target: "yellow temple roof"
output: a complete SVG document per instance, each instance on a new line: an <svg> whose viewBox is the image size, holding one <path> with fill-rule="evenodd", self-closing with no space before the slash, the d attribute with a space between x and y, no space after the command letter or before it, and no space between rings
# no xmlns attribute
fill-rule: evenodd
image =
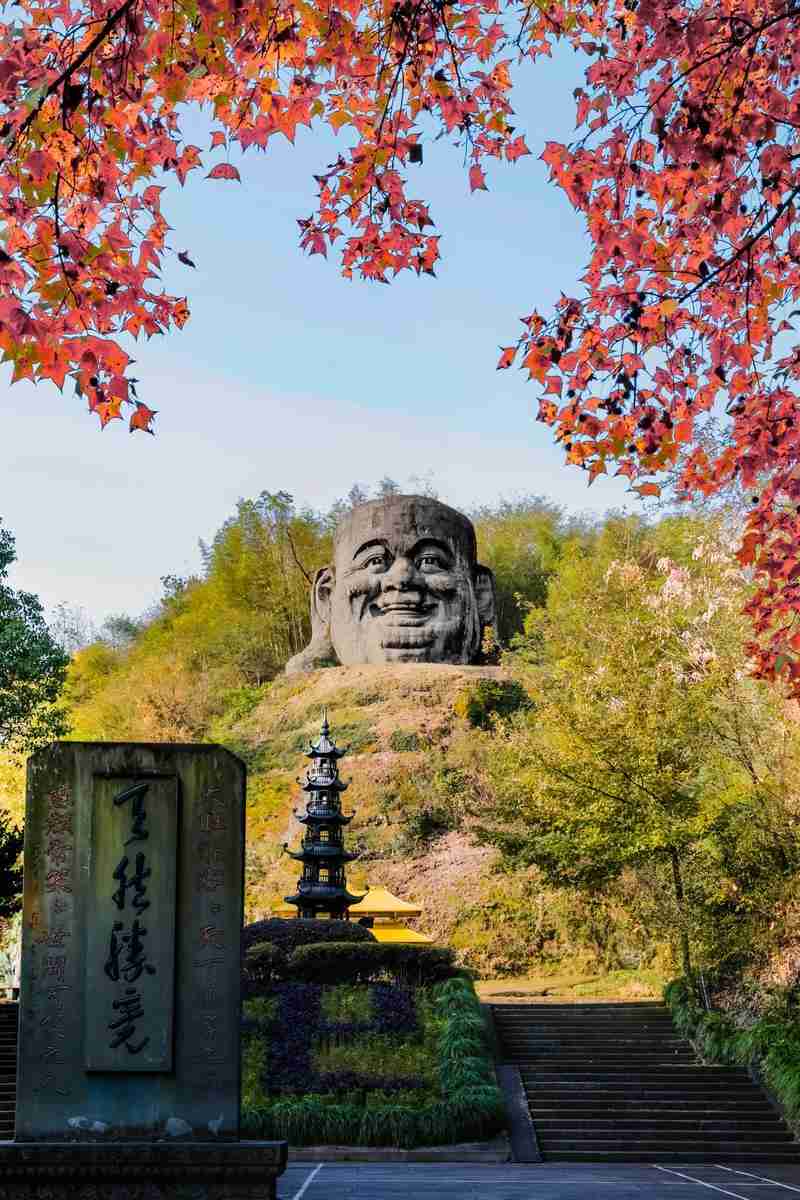
<svg viewBox="0 0 800 1200"><path fill-rule="evenodd" d="M396 921L382 921L373 925L370 931L378 942L384 943L407 944L433 944L433 939L425 934L412 930Z"/></svg>
<svg viewBox="0 0 800 1200"><path fill-rule="evenodd" d="M422 911L421 907L407 902L393 895L384 887L369 887L365 898L358 903L350 906L349 913L357 918L364 916L384 917L395 916L401 916L406 917L420 915Z"/></svg>

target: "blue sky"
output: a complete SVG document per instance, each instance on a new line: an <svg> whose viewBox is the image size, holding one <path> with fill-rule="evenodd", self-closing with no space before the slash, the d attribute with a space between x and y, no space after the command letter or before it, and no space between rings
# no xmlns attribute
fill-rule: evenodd
<svg viewBox="0 0 800 1200"><path fill-rule="evenodd" d="M412 169L417 195L429 202L445 256L435 278L400 277L389 286L342 280L335 259L305 258L298 249L296 218L309 215L316 192L312 176L335 155L336 141L320 132L302 131L294 149L280 138L265 155L250 152L239 161L243 184L197 178L163 196L174 249L189 251L197 270L170 261L165 285L189 297L193 317L182 333L125 348L135 355L140 398L159 411L157 438L129 435L120 422L101 433L76 396L50 387L0 383L0 516L18 540L13 582L38 593L49 608L61 603L83 607L98 621L111 612L139 613L160 594L159 577L198 568L197 538L209 539L241 498L283 489L316 508L325 508L357 480L370 485L386 473L405 484L412 475L430 475L443 500L468 507L525 492L544 493L573 511L639 506L622 481L600 479L587 491L584 473L565 467L549 431L533 421L538 390L519 371L495 372L498 348L516 339L522 314L551 307L561 290L573 291L584 266L587 246L578 220L538 159L546 139L570 140L574 119L572 91L579 81L580 62L568 51L527 71L514 97L519 124L533 153L513 166L493 166L488 175L489 192L470 196L460 153L444 140L426 142L424 165ZM189 140L208 145L201 120L189 127Z"/></svg>

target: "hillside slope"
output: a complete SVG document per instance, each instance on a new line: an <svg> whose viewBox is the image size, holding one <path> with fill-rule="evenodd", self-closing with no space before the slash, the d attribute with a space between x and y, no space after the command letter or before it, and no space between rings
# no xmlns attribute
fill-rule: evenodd
<svg viewBox="0 0 800 1200"><path fill-rule="evenodd" d="M273 682L251 712L225 727L218 723L213 735L243 757L250 768L248 799L247 918L265 916L274 900L292 890L299 866L281 852L285 841L296 846L302 829L292 815L305 801L297 781L308 762L303 751L318 731L323 708L327 707L334 737L350 750L342 765L342 778L351 781L343 804L356 815L348 830L348 845L360 854L348 873L352 891L378 883L424 907L418 927L457 946L468 960L486 970L518 970L526 964L533 906L528 876L497 876L495 851L474 845L469 830L480 804L479 760L488 711L514 708L525 696L501 668L432 665L332 668Z"/></svg>

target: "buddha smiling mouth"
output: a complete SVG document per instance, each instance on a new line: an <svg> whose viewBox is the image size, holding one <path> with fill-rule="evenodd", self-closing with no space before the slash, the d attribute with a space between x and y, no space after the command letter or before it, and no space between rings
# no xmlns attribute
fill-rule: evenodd
<svg viewBox="0 0 800 1200"><path fill-rule="evenodd" d="M422 605L410 603L391 603L382 605L374 604L370 605L370 615L383 620L385 624L395 627L420 627L428 624L437 611L437 605Z"/></svg>
<svg viewBox="0 0 800 1200"><path fill-rule="evenodd" d="M385 604L371 604L369 613L377 619L382 630L380 641L381 648L386 651L398 651L417 654L426 652L436 641L436 632L431 626L437 611L437 605L396 602Z"/></svg>

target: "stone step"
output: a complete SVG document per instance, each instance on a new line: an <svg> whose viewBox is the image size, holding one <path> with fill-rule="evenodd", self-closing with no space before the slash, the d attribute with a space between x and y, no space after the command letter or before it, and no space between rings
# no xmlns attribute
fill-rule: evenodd
<svg viewBox="0 0 800 1200"><path fill-rule="evenodd" d="M612 1104L604 1103L599 1105L591 1101L540 1101L535 1097L529 1097L531 1110L538 1116L560 1118L571 1120L594 1118L625 1117L636 1114L656 1120L666 1120L675 1117L692 1117L715 1119L724 1117L740 1119L776 1120L775 1111L768 1102L730 1103L726 1105L718 1101L712 1105L702 1102L644 1105L639 1101L618 1100Z"/></svg>
<svg viewBox="0 0 800 1200"><path fill-rule="evenodd" d="M687 1043L681 1039L655 1038L602 1038L582 1039L571 1036L552 1036L530 1031L511 1031L500 1028L497 1032L502 1042L518 1044L529 1044L581 1049L594 1047L619 1053L625 1053L631 1050L639 1052L660 1051L666 1048L687 1051Z"/></svg>
<svg viewBox="0 0 800 1200"><path fill-rule="evenodd" d="M689 1165L695 1163L718 1162L721 1156L718 1151L661 1150L656 1153L634 1149L612 1151L606 1148L587 1148L576 1150L542 1151L543 1161L628 1163L645 1162L669 1163ZM730 1150L725 1153L725 1164L759 1164L798 1163L800 1159L800 1146L797 1151L768 1149L756 1147L749 1151Z"/></svg>
<svg viewBox="0 0 800 1200"><path fill-rule="evenodd" d="M731 1108L762 1109L769 1112L776 1111L765 1096L758 1088L745 1097L732 1097L725 1094L687 1096L673 1092L659 1098L646 1101L640 1096L617 1093L612 1096L601 1095L573 1090L559 1092L555 1089L541 1090L527 1088L526 1092L531 1103L536 1105L538 1109L556 1109L560 1106L567 1106L570 1111L588 1108L605 1111L606 1106L634 1108L643 1112L656 1111L686 1111L693 1115L697 1109L705 1107L711 1112L728 1112Z"/></svg>
<svg viewBox="0 0 800 1200"><path fill-rule="evenodd" d="M616 1086L616 1080L620 1080L620 1086L631 1084L638 1086L648 1086L660 1084L666 1076L659 1072L648 1074L607 1073L567 1072L537 1072L530 1074L523 1070L522 1077L524 1084L540 1087L550 1084L592 1084L599 1086L605 1082ZM682 1076L677 1082L679 1087L688 1082L695 1084L703 1080L703 1076L695 1075L687 1070L686 1077ZM744 1075L741 1080L735 1081L745 1087L754 1088L753 1082Z"/></svg>
<svg viewBox="0 0 800 1200"><path fill-rule="evenodd" d="M582 1054L574 1055L560 1055L555 1052L541 1053L520 1050L516 1051L514 1047L505 1046L503 1058L508 1061L530 1064L533 1070L537 1064L544 1069L551 1069L554 1063L563 1063L566 1069L579 1069L581 1063L590 1063L623 1070L627 1064L632 1069L655 1067L682 1069L697 1064L689 1055L631 1056L626 1059L621 1059L615 1055Z"/></svg>
<svg viewBox="0 0 800 1200"><path fill-rule="evenodd" d="M610 1021L591 1024L591 1033L598 1036L632 1035L651 1036L673 1036L675 1032L672 1022L644 1023L629 1021ZM579 1034L587 1031L583 1021L563 1022L548 1022L527 1019L522 1016L510 1018L497 1017L495 1009L494 1021L500 1029L530 1029L550 1033L558 1032Z"/></svg>
<svg viewBox="0 0 800 1200"><path fill-rule="evenodd" d="M537 1000L528 1002L503 1004L494 1006L507 1010L528 1010L555 1012L559 1011L570 1012L584 1011L594 1015L604 1012L612 1012L616 1013L629 1011L638 1015L656 1010L668 1013L667 1005L662 1001L635 1001L625 1002L593 1001L541 1002Z"/></svg>
<svg viewBox="0 0 800 1200"><path fill-rule="evenodd" d="M495 1020L500 1025L532 1025L550 1030L578 1030L589 1027L589 1018L583 1015L569 1017L563 1016L549 1016L545 1013L516 1010L500 1009L496 1003L492 1010ZM591 1029L600 1030L675 1030L671 1016L650 1016L644 1020L631 1016L608 1016L608 1018L591 1020Z"/></svg>
<svg viewBox="0 0 800 1200"><path fill-rule="evenodd" d="M660 1114L652 1114L648 1116L628 1116L609 1117L607 1113L593 1118L585 1117L575 1118L561 1114L557 1116L545 1116L536 1111L536 1129L544 1138L548 1131L561 1133L586 1131L627 1130L634 1132L659 1131L669 1132L683 1130L700 1133L720 1134L724 1133L743 1134L766 1140L791 1140L790 1131L776 1126L774 1117L759 1119L755 1117L726 1119L721 1116L715 1119L700 1113L694 1118L677 1115L667 1118Z"/></svg>
<svg viewBox="0 0 800 1200"><path fill-rule="evenodd" d="M632 1054L621 1055L618 1050L560 1050L555 1046L545 1049L540 1046L526 1046L505 1042L505 1049L532 1058L563 1058L567 1061L581 1061L583 1057L618 1063L621 1068L628 1062L660 1062L664 1059L668 1062L693 1062L694 1066L698 1066L697 1058L693 1058L688 1050L680 1049L656 1051L651 1054Z"/></svg>
<svg viewBox="0 0 800 1200"><path fill-rule="evenodd" d="M568 1077L559 1077L553 1082L544 1081L540 1083L536 1075L524 1072L523 1083L536 1091L557 1091L566 1095L589 1091L636 1095L656 1090L669 1095L681 1095L688 1099L720 1095L735 1098L751 1095L758 1090L751 1081L683 1081L663 1074L655 1083L639 1083L622 1075L610 1077L600 1076L594 1081L573 1081Z"/></svg>
<svg viewBox="0 0 800 1200"><path fill-rule="evenodd" d="M694 1140L683 1135L669 1137L656 1135L637 1137L635 1147L638 1153L654 1154L661 1150L697 1153L715 1154L723 1161L727 1161L730 1154L742 1151L754 1152L760 1147L768 1154L776 1152L791 1153L793 1148L800 1158L800 1147L790 1142L788 1147L765 1141L749 1141L743 1146L742 1140L732 1139L711 1140L706 1138ZM612 1134L606 1136L592 1134L584 1136L569 1135L562 1137L550 1135L540 1140L540 1148L546 1153L553 1153L562 1150L577 1150L593 1148L614 1151L623 1151L632 1149L630 1138Z"/></svg>
<svg viewBox="0 0 800 1200"><path fill-rule="evenodd" d="M571 1162L800 1162L800 1149L762 1091L742 1068L699 1064L688 1042L676 1034L665 1006L654 1004L557 1006L495 1006L493 1013L505 1061L517 1064L544 1160Z"/></svg>

